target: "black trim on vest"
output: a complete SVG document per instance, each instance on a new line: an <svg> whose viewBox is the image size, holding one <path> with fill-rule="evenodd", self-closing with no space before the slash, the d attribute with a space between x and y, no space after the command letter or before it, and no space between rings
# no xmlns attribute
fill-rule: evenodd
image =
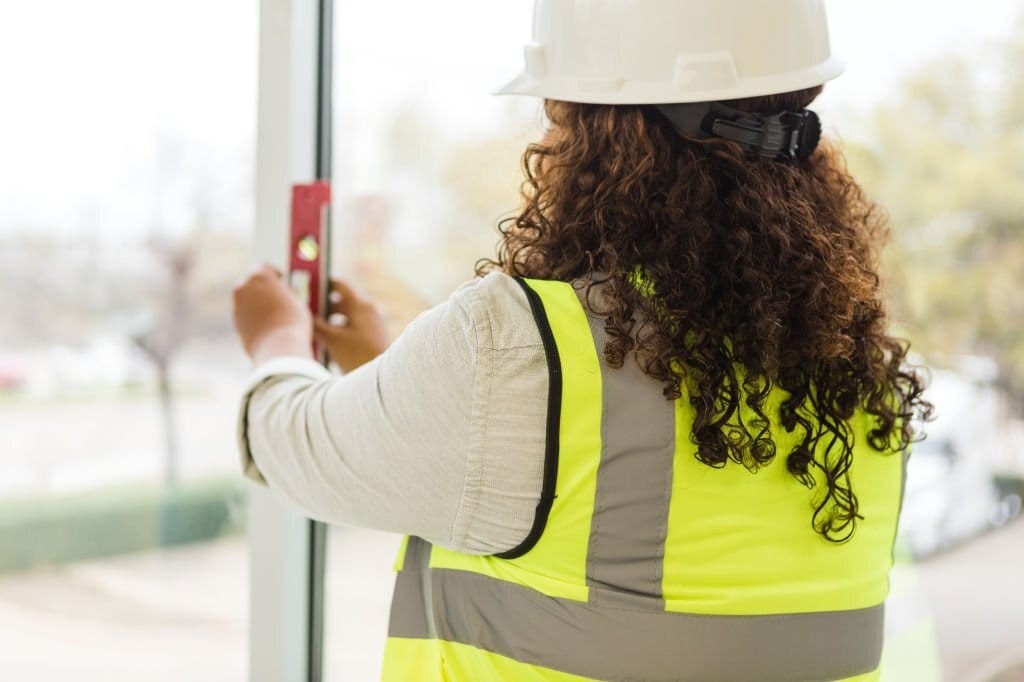
<svg viewBox="0 0 1024 682"><path fill-rule="evenodd" d="M558 466L560 417L562 396L562 377L559 353L542 300L538 294L520 277L515 277L516 282L524 289L541 336L545 351L549 374L549 384L544 473L542 490L534 521L528 536L520 545L513 549L493 556L503 559L514 559L524 556L536 545L545 529L555 496Z"/></svg>

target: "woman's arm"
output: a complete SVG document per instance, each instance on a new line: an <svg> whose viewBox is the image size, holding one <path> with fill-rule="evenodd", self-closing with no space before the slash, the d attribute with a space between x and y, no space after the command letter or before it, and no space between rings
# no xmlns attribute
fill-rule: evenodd
<svg viewBox="0 0 1024 682"><path fill-rule="evenodd" d="M528 533L540 492L547 375L541 343L524 298L510 279L495 276L463 286L449 301L418 317L392 346L377 358L338 378L306 356L275 357L256 369L244 398L239 419L239 437L245 471L252 477L264 481L315 519L417 535L443 546L471 553L497 553L517 546ZM501 393L503 383L513 394Z"/></svg>

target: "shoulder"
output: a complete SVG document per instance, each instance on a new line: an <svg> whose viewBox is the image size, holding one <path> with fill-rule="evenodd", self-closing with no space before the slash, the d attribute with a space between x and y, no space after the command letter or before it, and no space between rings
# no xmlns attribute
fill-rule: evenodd
<svg viewBox="0 0 1024 682"><path fill-rule="evenodd" d="M481 349L501 350L527 347L542 346L542 340L524 289L513 277L501 272L492 272L485 276L463 284L452 294L452 303L465 312L475 330L477 347Z"/></svg>
<svg viewBox="0 0 1024 682"><path fill-rule="evenodd" d="M463 551L476 554L495 554L519 546L532 528L542 487L546 439L548 381L549 373L541 337L524 290L516 280L505 274L496 272L462 285L451 297L451 303L463 310L471 321L477 349L474 371L465 493L452 530L453 545Z"/></svg>

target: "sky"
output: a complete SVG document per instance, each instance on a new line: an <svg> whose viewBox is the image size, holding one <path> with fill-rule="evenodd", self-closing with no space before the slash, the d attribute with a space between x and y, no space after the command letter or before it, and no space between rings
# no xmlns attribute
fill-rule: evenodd
<svg viewBox="0 0 1024 682"><path fill-rule="evenodd" d="M51 0L45 3L0 1L0 232L29 229L113 236L144 233L187 223L198 194L215 203L221 196L232 221L246 220L247 208L235 205L251 184L257 74L258 5L256 0L90 0ZM429 3L406 0L338 0L337 135L352 188L369 191L387 182L378 163L381 125L396 106L411 102L456 134L468 134L495 125L504 104L488 94L516 74L522 63L522 46L529 38L532 1L435 0ZM969 4L914 0L829 0L834 49L848 62L848 72L829 88L819 107L839 132L854 113L886 98L904 75L931 57L951 52L975 52L1011 28L1020 0L977 0Z"/></svg>

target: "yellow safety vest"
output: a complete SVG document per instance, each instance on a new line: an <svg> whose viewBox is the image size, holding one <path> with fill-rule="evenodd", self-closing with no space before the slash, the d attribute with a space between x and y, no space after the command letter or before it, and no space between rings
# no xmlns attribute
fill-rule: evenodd
<svg viewBox="0 0 1024 682"><path fill-rule="evenodd" d="M606 337L602 322L588 314L570 283L521 279L543 339L550 373L545 480L534 527L522 546L499 556L471 556L433 546L419 538L407 538L399 557L383 677L386 682L484 682L495 680L562 682L586 680L760 682L877 680L882 647L884 604L903 489L906 456L878 453L867 442L870 417L860 413L850 424L856 434L851 479L863 517L852 540L843 544L830 543L812 529L809 516L822 489L808 490L786 471L785 457L800 436L777 427L774 436L780 455L754 475L732 462L718 470L696 461L690 437L694 412L687 399L665 401L660 384L629 362L619 369L608 368L601 353ZM785 393L777 389L768 408L776 413Z"/></svg>

